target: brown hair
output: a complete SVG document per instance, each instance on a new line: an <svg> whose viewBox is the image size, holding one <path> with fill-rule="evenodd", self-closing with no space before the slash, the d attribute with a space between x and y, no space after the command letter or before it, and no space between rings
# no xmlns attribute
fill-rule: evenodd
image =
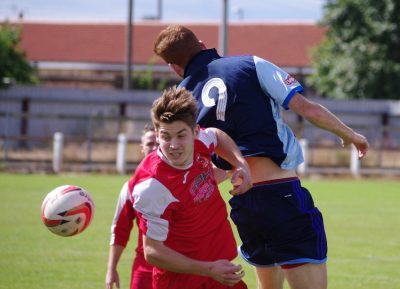
<svg viewBox="0 0 400 289"><path fill-rule="evenodd" d="M194 128L196 125L196 119L198 111L196 99L192 96L191 92L183 88L178 88L175 86L164 90L164 91L162 96L154 101L151 112L152 116L152 121L157 130L160 126L160 123L171 123L179 120L185 122L189 127Z"/></svg>
<svg viewBox="0 0 400 289"><path fill-rule="evenodd" d="M172 64L176 64L185 69L188 63L192 57L202 50L200 42L194 33L189 29L183 26L179 25L173 25L167 27L160 32L154 44L154 52L159 56L167 63Z"/></svg>
<svg viewBox="0 0 400 289"><path fill-rule="evenodd" d="M142 135L143 135L148 132L150 131L154 131L155 129L153 124L151 123L146 123L142 131Z"/></svg>

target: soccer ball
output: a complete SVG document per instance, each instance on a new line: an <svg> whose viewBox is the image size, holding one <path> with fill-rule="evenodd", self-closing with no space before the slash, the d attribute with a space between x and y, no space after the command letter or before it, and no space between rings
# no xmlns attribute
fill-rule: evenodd
<svg viewBox="0 0 400 289"><path fill-rule="evenodd" d="M78 186L68 185L64 185L56 188L47 194L41 206L41 217L45 226L53 233L62 236L72 236L80 233L88 227L92 220L94 215L95 207L94 203L88 192Z"/></svg>

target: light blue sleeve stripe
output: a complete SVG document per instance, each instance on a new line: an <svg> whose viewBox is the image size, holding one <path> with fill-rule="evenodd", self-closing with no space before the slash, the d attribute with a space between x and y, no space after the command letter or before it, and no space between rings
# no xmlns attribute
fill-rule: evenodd
<svg viewBox="0 0 400 289"><path fill-rule="evenodd" d="M303 88L298 81L293 78L286 72L277 66L263 59L256 56L253 56L254 61L259 82L264 92L272 98L276 102L280 105L287 109L288 104L291 98L295 93L303 90Z"/></svg>
<svg viewBox="0 0 400 289"><path fill-rule="evenodd" d="M276 123L277 130L277 134L283 146L283 150L286 155L286 157L281 164L281 168L286 169L294 169L300 164L304 161L302 150L299 143L296 138L292 131L289 127L283 120L280 115L279 110L279 105L273 102L271 98L271 106L274 119Z"/></svg>

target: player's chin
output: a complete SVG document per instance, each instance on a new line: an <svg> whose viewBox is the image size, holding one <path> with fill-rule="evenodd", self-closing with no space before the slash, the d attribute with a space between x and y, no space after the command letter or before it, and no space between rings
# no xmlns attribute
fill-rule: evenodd
<svg viewBox="0 0 400 289"><path fill-rule="evenodd" d="M169 158L170 163L174 166L177 167L182 167L183 165L183 161L179 159L177 159Z"/></svg>
<svg viewBox="0 0 400 289"><path fill-rule="evenodd" d="M168 158L171 162L178 162L182 160L182 153L175 152L171 153L171 152L167 154Z"/></svg>
<svg viewBox="0 0 400 289"><path fill-rule="evenodd" d="M168 155L168 158L172 165L180 167L186 165L187 161L184 157L183 154L175 154L177 153Z"/></svg>

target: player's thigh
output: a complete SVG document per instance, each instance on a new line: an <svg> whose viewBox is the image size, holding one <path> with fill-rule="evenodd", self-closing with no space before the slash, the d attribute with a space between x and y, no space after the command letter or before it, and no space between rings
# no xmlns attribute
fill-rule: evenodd
<svg viewBox="0 0 400 289"><path fill-rule="evenodd" d="M289 269L284 269L283 271L291 289L307 289L311 288L316 289L327 289L327 274L326 263L320 264L316 264L308 263L301 266Z"/></svg>
<svg viewBox="0 0 400 289"><path fill-rule="evenodd" d="M258 284L258 289L282 289L283 287L284 277L283 270L278 266L274 266L276 267L256 267L256 272Z"/></svg>

